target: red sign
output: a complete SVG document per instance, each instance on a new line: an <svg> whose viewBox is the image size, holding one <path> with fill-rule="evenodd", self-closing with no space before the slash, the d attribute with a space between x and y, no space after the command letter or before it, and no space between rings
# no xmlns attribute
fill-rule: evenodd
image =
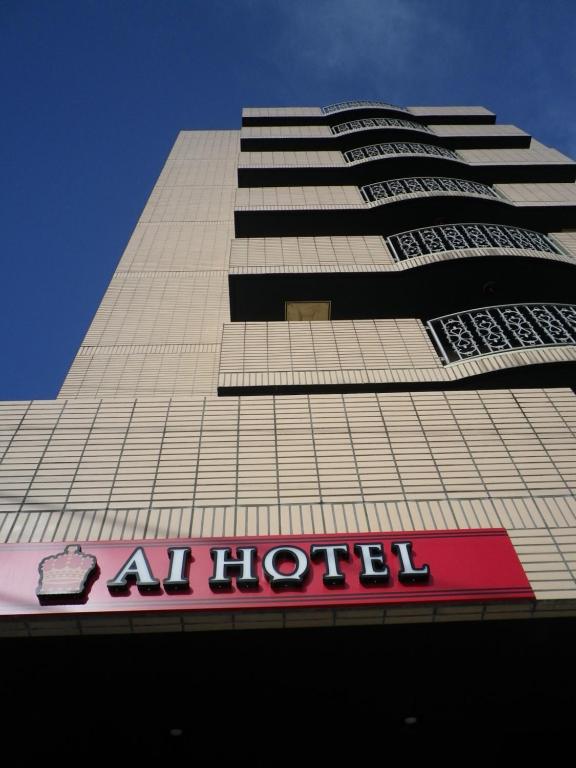
<svg viewBox="0 0 576 768"><path fill-rule="evenodd" d="M361 606L410 603L467 602L534 599L534 594L506 531L502 529L440 531L284 536L244 538L128 541L63 544L36 543L0 546L0 614L13 616L47 614L126 612L244 610L268 608Z"/></svg>

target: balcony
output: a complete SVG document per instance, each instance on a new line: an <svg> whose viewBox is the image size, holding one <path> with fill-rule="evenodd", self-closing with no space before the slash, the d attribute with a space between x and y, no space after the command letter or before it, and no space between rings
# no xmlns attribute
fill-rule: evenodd
<svg viewBox="0 0 576 768"><path fill-rule="evenodd" d="M354 100L352 101L345 101L322 107L322 113L325 115L329 115L345 111L370 108L369 109L375 108L404 113L409 114L408 110L404 108L389 104L385 102L377 100Z"/></svg>
<svg viewBox="0 0 576 768"><path fill-rule="evenodd" d="M392 236L405 230L435 226L446 221L448 211L450 223L486 222L548 232L571 227L576 207L576 195L564 201L558 194L557 201L517 201L485 183L465 179L431 175L398 177L359 186L337 185L257 187L237 189L235 216L236 237L254 237L366 235ZM569 261L572 270L573 259L558 256L557 260ZM556 301L572 300L553 295Z"/></svg>
<svg viewBox="0 0 576 768"><path fill-rule="evenodd" d="M346 122L331 126L330 130L335 135L339 135L374 129L403 129L420 131L432 134L432 131L426 126L416 122L404 119L390 118L370 118L366 119L362 119Z"/></svg>
<svg viewBox="0 0 576 768"><path fill-rule="evenodd" d="M438 317L428 321L427 326L440 351L445 363L456 363L488 355L545 347L576 346L576 304L531 303L527 304L509 304L480 308Z"/></svg>
<svg viewBox="0 0 576 768"><path fill-rule="evenodd" d="M446 198L451 198L450 218L454 222L476 220L518 224L515 205L498 194L493 188L481 183L458 178L425 176L392 179L362 186L272 187L239 188L237 195L237 206L235 212L236 237L331 235L391 235L415 225L421 227L433 225L445 212ZM390 216L386 209L389 205L394 207L394 215Z"/></svg>
<svg viewBox="0 0 576 768"><path fill-rule="evenodd" d="M450 196L479 198L497 201L501 203L505 202L492 187L482 183L462 179L443 177L413 177L388 180L362 186L361 193L367 202L377 205L383 204L393 200L408 199L417 197Z"/></svg>
<svg viewBox="0 0 576 768"><path fill-rule="evenodd" d="M438 146L428 144L409 142L395 142L389 143L377 144L356 148L343 153L346 162L350 164L356 164L391 157L405 156L416 157L432 157L462 163L464 162L454 151Z"/></svg>
<svg viewBox="0 0 576 768"><path fill-rule="evenodd" d="M457 177L484 184L530 182L574 182L576 178L576 163L558 153L554 154L546 149L519 149L512 153L507 150L463 150L456 152L431 135L425 142L418 140L425 137L416 135L399 135L387 135L383 143L367 143L352 135L344 145L345 136L329 135L341 148L315 152L279 150L240 154L238 168L238 182L240 187L265 186L365 185L399 177L426 176Z"/></svg>
<svg viewBox="0 0 576 768"><path fill-rule="evenodd" d="M541 233L517 227L497 224L466 223L445 225L410 230L386 238L387 245L396 263L409 262L426 263L439 260L446 254L453 253L453 257L470 256L508 255L515 256L540 256L574 262L574 258L570 256L551 238Z"/></svg>

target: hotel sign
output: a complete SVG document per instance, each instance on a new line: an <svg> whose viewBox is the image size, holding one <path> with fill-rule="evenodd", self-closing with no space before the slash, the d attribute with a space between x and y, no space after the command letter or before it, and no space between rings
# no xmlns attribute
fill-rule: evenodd
<svg viewBox="0 0 576 768"><path fill-rule="evenodd" d="M501 529L442 531L188 539L7 545L0 546L0 616L82 613L103 614L114 612L199 611L277 609L304 607L344 607L414 603L444 603L534 599L534 595L506 531Z"/></svg>

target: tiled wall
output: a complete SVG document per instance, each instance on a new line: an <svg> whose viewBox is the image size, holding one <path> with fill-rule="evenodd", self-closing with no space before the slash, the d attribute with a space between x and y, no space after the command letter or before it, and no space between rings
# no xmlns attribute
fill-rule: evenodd
<svg viewBox="0 0 576 768"><path fill-rule="evenodd" d="M247 207L277 206L281 207L288 206L300 206L309 207L338 205L344 207L356 205L364 206L364 200L358 188L354 186L306 186L302 187L272 187L238 188L236 198L236 208Z"/></svg>
<svg viewBox="0 0 576 768"><path fill-rule="evenodd" d="M285 266L310 266L314 267L348 265L365 265L392 266L394 262L383 238L379 236L352 236L344 237L247 238L232 240L230 263L231 268L264 266L268 267Z"/></svg>
<svg viewBox="0 0 576 768"><path fill-rule="evenodd" d="M283 207L294 206L315 207L319 206L358 207L365 208L365 202L356 186L331 186L311 187L284 187L242 188L237 191L237 207ZM494 184L494 188L498 190L504 198L515 203L528 203L551 204L566 202L576 204L576 183L551 183Z"/></svg>
<svg viewBox="0 0 576 768"><path fill-rule="evenodd" d="M231 323L224 326L218 383L220 394L239 394L238 388L246 389L246 395L256 388L278 391L288 387L341 387L366 388L370 386L403 389L422 384L435 384L439 387L467 378L523 366L576 362L576 345L514 350L444 365L434 348L422 322L417 319L378 319L368 320L321 322L291 322Z"/></svg>
<svg viewBox="0 0 576 768"><path fill-rule="evenodd" d="M170 400L37 401L2 404L2 437L0 537L2 541L77 540L213 535L258 535L279 533L398 530L504 526L512 535L540 600L554 601L555 610L571 609L569 599L576 598L575 544L576 528L576 398L571 390L409 393Z"/></svg>
<svg viewBox="0 0 576 768"><path fill-rule="evenodd" d="M576 396L569 390L475 391L236 398L159 399L112 401L65 400L3 404L2 497L5 530L14 527L15 515L37 511L116 507L160 507L191 504L207 506L297 503L392 502L511 497L536 498L546 496L565 497L568 504L576 481ZM531 524L542 525L542 517Z"/></svg>
<svg viewBox="0 0 576 768"><path fill-rule="evenodd" d="M505 198L518 204L529 203L537 203L541 205L561 203L571 203L573 206L576 202L576 183L551 183L494 184L494 188L498 190Z"/></svg>
<svg viewBox="0 0 576 768"><path fill-rule="evenodd" d="M239 147L239 131L199 131L181 133L173 148L61 390L60 397L164 397L215 394L222 324L229 320L227 281Z"/></svg>

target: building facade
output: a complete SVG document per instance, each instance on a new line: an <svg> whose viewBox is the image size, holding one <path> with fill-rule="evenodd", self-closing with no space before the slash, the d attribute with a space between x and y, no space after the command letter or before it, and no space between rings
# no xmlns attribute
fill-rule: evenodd
<svg viewBox="0 0 576 768"><path fill-rule="evenodd" d="M576 398L573 390L576 355L576 163L514 126L497 124L493 113L482 107L397 107L376 101L356 101L319 108L245 108L240 131L183 131L178 137L56 400L1 404L2 437L0 537L10 552L33 552L37 560L65 545L91 543L209 540L298 541L297 537L347 536L351 547L389 533L413 543L415 534L504 531L531 591L529 599L449 596L378 602L370 595L354 606L335 596L328 607L305 601L259 609L155 610L44 610L33 594L34 611L6 610L0 632L7 637L217 632L219 645L242 642L238 630L298 629L313 644L316 629L347 627L347 643L401 625L403 644L427 627L442 624L443 637L490 637L496 624L513 637L568 627L576 611ZM498 572L498 554L489 547L484 560L486 571ZM133 560L124 574L129 582L142 576ZM422 561L399 560L401 567L422 570Z"/></svg>

